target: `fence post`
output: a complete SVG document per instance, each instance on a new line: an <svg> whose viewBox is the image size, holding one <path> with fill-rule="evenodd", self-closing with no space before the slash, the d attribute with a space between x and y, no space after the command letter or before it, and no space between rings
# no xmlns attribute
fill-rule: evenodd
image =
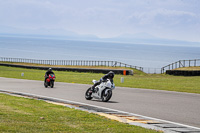
<svg viewBox="0 0 200 133"><path fill-rule="evenodd" d="M185 66L185 59L184 61L184 68Z"/></svg>
<svg viewBox="0 0 200 133"><path fill-rule="evenodd" d="M189 68L190 66L190 59L189 61Z"/></svg>

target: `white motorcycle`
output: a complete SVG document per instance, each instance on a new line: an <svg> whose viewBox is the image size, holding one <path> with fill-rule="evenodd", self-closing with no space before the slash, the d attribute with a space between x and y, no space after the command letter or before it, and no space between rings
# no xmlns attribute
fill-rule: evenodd
<svg viewBox="0 0 200 133"><path fill-rule="evenodd" d="M85 94L85 98L88 100L91 100L93 98L100 99L104 102L105 102L109 101L112 96L112 90L115 89L115 85L116 84L112 83L111 82L108 78L106 82L101 82L101 84L96 86L93 92L92 93L88 92L91 91L91 87L87 90ZM98 82L95 80L92 81L94 84Z"/></svg>

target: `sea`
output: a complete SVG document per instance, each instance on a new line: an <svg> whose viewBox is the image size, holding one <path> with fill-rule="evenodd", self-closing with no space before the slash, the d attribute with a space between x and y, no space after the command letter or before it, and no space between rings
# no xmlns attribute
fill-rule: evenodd
<svg viewBox="0 0 200 133"><path fill-rule="evenodd" d="M116 61L124 63L135 66L143 67L148 71L152 69L153 71L157 70L160 71L160 68L177 61L182 60L196 59L200 59L200 47L178 46L170 46L159 44L161 45L145 44L133 44L129 43L107 42L90 41L72 40L46 39L42 38L14 37L0 37L0 57L19 58L33 59L56 60L80 60L103 61Z"/></svg>

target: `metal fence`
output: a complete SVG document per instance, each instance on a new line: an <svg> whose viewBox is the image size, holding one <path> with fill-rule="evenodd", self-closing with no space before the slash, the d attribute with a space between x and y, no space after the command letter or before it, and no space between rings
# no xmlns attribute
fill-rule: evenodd
<svg viewBox="0 0 200 133"><path fill-rule="evenodd" d="M18 58L14 58L0 57L0 61L4 62L8 62L23 63L29 63L40 64L53 65L57 65L74 66L100 66L115 67L119 67L134 68L138 70L143 71L143 67L140 67L126 64L121 62L115 61L99 61L83 60L44 60L30 59Z"/></svg>
<svg viewBox="0 0 200 133"><path fill-rule="evenodd" d="M161 68L147 68L130 65L128 65L128 64L116 61L100 61L82 60L46 60L30 59L20 58L16 58L0 57L0 61L5 62L25 63L43 64L48 65L57 65L74 66L99 66L116 67L117 67L135 68L136 69L144 72L147 73L158 74L167 72L166 71L166 70L170 70L182 67L200 66L200 59L186 60L180 60L171 64L168 65Z"/></svg>
<svg viewBox="0 0 200 133"><path fill-rule="evenodd" d="M195 59L191 60L180 60L171 64L168 65L161 68L161 73L163 73L167 71L165 70L170 70L183 67L193 67L200 66L200 59Z"/></svg>

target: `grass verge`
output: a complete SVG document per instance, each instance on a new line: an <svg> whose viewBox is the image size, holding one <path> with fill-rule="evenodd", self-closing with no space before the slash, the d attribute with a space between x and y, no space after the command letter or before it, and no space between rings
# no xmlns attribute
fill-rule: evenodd
<svg viewBox="0 0 200 133"><path fill-rule="evenodd" d="M195 93L199 93L200 95L200 76L187 77L181 76L174 76L162 74L151 74L137 73L133 76L132 76L115 75L114 81L117 87L118 86L122 87L141 88L151 89L162 90L175 91L182 92ZM44 70L39 70L29 69L10 67L0 66L0 77L15 78L22 79L39 80L43 81L45 72ZM91 80L95 79L97 80L101 78L104 74L92 73L82 73L74 72L58 71L54 71L56 76L56 81L59 82L77 83L88 84L92 84ZM122 76L124 79L124 83L119 82ZM22 78L21 73L25 73L23 77Z"/></svg>
<svg viewBox="0 0 200 133"><path fill-rule="evenodd" d="M175 69L173 70L179 70L192 71L196 70L200 71L200 66L195 66L197 67L183 67Z"/></svg>
<svg viewBox="0 0 200 133"><path fill-rule="evenodd" d="M115 67L109 66L111 67L107 66L81 66L75 65L77 66L65 65L53 65L43 64L29 63L14 62L6 62L0 61L0 63L7 64L23 65L28 66L35 66L50 67L57 67L72 68L88 68L93 69L91 68L98 69L118 69L122 70L126 69L130 70L132 68L122 67Z"/></svg>
<svg viewBox="0 0 200 133"><path fill-rule="evenodd" d="M157 133L153 130L148 130L143 128L122 123L112 120L107 119L107 118L90 113L65 107L44 102L44 101L37 100L11 96L0 93L0 132L8 132L33 133L44 132L48 133L51 132L60 132L81 133L79 132L86 133L91 132L100 133L104 132L109 133L121 132L140 133Z"/></svg>

